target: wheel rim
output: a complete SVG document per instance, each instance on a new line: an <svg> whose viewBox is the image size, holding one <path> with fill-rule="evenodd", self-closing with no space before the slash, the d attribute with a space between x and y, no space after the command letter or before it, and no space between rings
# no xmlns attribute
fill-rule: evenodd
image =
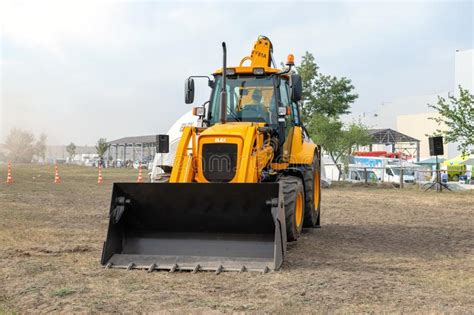
<svg viewBox="0 0 474 315"><path fill-rule="evenodd" d="M318 209L320 196L320 173L319 171L315 171L314 176L314 198L313 197L314 203L314 207L315 211Z"/></svg>
<svg viewBox="0 0 474 315"><path fill-rule="evenodd" d="M297 227L298 227L302 224L303 218L303 195L300 191L297 195L296 201L295 214L295 222Z"/></svg>

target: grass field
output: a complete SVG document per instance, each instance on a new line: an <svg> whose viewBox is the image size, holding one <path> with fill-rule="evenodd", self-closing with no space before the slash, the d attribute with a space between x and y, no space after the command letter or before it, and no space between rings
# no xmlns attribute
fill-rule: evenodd
<svg viewBox="0 0 474 315"><path fill-rule="evenodd" d="M194 312L200 313L225 312L311 313L318 312L400 312L471 313L474 308L474 193L424 192L414 188L402 190L372 187L338 186L323 190L322 215L322 229L307 230L298 242L291 244L282 270L268 274L246 273L224 273L217 276L212 273L181 273L105 270L99 264L102 244L105 239L112 181L135 181L136 170L104 169L105 185L97 186L97 169L82 167L60 166L61 184L53 184L54 168L50 166L14 165L13 173L15 184L5 185L6 167L2 165L0 171L0 313L77 312L154 312L161 310L171 313Z"/></svg>

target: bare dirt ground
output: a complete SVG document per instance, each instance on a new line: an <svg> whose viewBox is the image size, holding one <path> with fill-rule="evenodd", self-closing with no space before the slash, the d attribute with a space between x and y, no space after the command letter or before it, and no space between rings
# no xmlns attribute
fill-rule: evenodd
<svg viewBox="0 0 474 315"><path fill-rule="evenodd" d="M282 270L268 274L246 273L224 273L217 276L212 273L181 273L105 270L99 265L102 243L105 239L112 181L135 181L136 170L104 170L105 185L98 187L96 169L81 167L60 167L63 184L53 185L53 168L49 166L14 165L14 185L5 185L6 167L2 165L0 171L0 313L77 312L115 312L218 313L222 312L279 313L349 313L372 312L473 313L474 306L474 193L425 193L415 188L399 190L386 188L341 186L323 190L322 215L322 229L307 230L298 242L290 245L288 255Z"/></svg>

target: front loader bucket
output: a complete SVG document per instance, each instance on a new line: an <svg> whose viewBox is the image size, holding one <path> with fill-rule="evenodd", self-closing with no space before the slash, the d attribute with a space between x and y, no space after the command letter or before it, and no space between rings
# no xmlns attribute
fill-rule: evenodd
<svg viewBox="0 0 474 315"><path fill-rule="evenodd" d="M235 184L223 183L114 183L107 238L103 249L101 263L105 266L131 269L166 270L172 271L181 270L197 271L204 270L220 272L225 271L266 271L278 269L282 264L286 249L286 230L282 194L278 183Z"/></svg>

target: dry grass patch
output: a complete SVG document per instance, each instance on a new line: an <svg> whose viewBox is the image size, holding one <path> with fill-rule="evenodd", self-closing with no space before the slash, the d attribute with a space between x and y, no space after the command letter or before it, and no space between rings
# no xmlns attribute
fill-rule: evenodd
<svg viewBox="0 0 474 315"><path fill-rule="evenodd" d="M474 308L474 239L473 235L474 193L425 193L413 187L401 190L384 187L343 185L323 190L322 229L306 230L299 241L289 245L288 256L281 271L264 275L252 273L224 273L218 276L211 273L178 273L104 270L99 263L102 246L105 236L112 181L136 181L136 170L104 169L105 184L98 187L96 168L60 166L61 185L53 184L54 167L50 166L13 165L15 184L8 186L4 183L6 167L0 169L0 313L77 312L150 312L164 310L172 313L245 312L289 313L334 312L424 312L471 313Z"/></svg>

